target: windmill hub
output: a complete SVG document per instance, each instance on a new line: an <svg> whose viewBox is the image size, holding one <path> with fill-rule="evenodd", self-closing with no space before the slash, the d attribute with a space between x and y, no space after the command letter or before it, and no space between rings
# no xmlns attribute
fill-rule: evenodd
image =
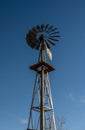
<svg viewBox="0 0 85 130"><path fill-rule="evenodd" d="M41 42L44 41L44 35L42 33L40 37L39 38L39 39Z"/></svg>

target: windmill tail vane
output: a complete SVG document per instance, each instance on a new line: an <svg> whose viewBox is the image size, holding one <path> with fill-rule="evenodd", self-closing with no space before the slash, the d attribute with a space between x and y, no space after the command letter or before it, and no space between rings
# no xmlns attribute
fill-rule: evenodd
<svg viewBox="0 0 85 130"><path fill-rule="evenodd" d="M46 45L46 50L49 57L52 62L52 53L48 47Z"/></svg>
<svg viewBox="0 0 85 130"><path fill-rule="evenodd" d="M46 24L47 25L41 24L43 25L38 25L34 27L27 33L26 38L27 43L30 47L35 49L39 51L40 53L40 54L39 58L38 63L34 64L35 65L30 66L30 69L35 71L36 73L35 83L33 92L31 105L30 109L30 113L28 121L28 125L27 130L57 130L56 127L56 125L54 111L52 99L52 97L50 85L49 77L48 73L56 69L46 62L46 57L45 50L50 60L52 60L52 52L50 50L51 46L55 46L55 43L58 42L59 32L58 32L56 27L55 29L52 25Z"/></svg>

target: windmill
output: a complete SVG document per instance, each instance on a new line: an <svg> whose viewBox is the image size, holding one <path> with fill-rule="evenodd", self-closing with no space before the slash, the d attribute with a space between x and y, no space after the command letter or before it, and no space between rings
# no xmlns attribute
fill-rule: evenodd
<svg viewBox="0 0 85 130"><path fill-rule="evenodd" d="M27 130L56 130L56 124L54 114L54 110L53 105L51 92L50 85L49 77L48 73L54 70L54 69L51 65L47 63L46 58L46 52L51 61L52 59L52 52L50 51L50 47L55 45L56 42L58 42L59 32L58 32L56 27L55 29L52 25L46 24L47 25L42 24L43 25L38 25L34 27L27 33L26 38L27 43L30 47L35 49L39 51L39 55L38 62L30 67L30 69L35 71L36 72L36 76L35 80L33 93L32 97L32 101L31 104L29 117Z"/></svg>

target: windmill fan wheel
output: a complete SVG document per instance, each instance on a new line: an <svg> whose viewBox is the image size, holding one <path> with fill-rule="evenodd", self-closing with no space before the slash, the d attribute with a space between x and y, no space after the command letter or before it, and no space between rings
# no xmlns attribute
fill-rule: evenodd
<svg viewBox="0 0 85 130"><path fill-rule="evenodd" d="M58 32L56 27L55 29L52 25L46 24L47 25L42 24L40 25L38 25L34 27L30 30L29 31L26 36L26 40L28 45L32 48L34 48L38 50L39 50L43 42L49 49L52 45L54 46L57 41L58 43L58 37L61 37L59 36L59 32Z"/></svg>

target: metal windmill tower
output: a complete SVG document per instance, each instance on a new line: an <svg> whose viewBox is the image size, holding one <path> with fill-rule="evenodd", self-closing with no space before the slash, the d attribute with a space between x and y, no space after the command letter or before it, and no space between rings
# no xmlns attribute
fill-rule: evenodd
<svg viewBox="0 0 85 130"><path fill-rule="evenodd" d="M52 54L50 50L51 45L55 45L55 41L56 42L58 41L59 33L57 30L57 28L55 28L51 25L45 24L47 25L41 24L43 25L38 25L35 27L34 27L27 33L26 38L27 44L32 48L38 49L39 53L38 63L31 66L30 69L35 71L36 72L36 76L35 81L33 93L31 105L29 117L27 130L56 130L56 126L54 114L54 110L53 105L51 92L49 78L48 74L49 72L54 70L54 68L46 62L46 53L47 53L51 61L52 59Z"/></svg>

